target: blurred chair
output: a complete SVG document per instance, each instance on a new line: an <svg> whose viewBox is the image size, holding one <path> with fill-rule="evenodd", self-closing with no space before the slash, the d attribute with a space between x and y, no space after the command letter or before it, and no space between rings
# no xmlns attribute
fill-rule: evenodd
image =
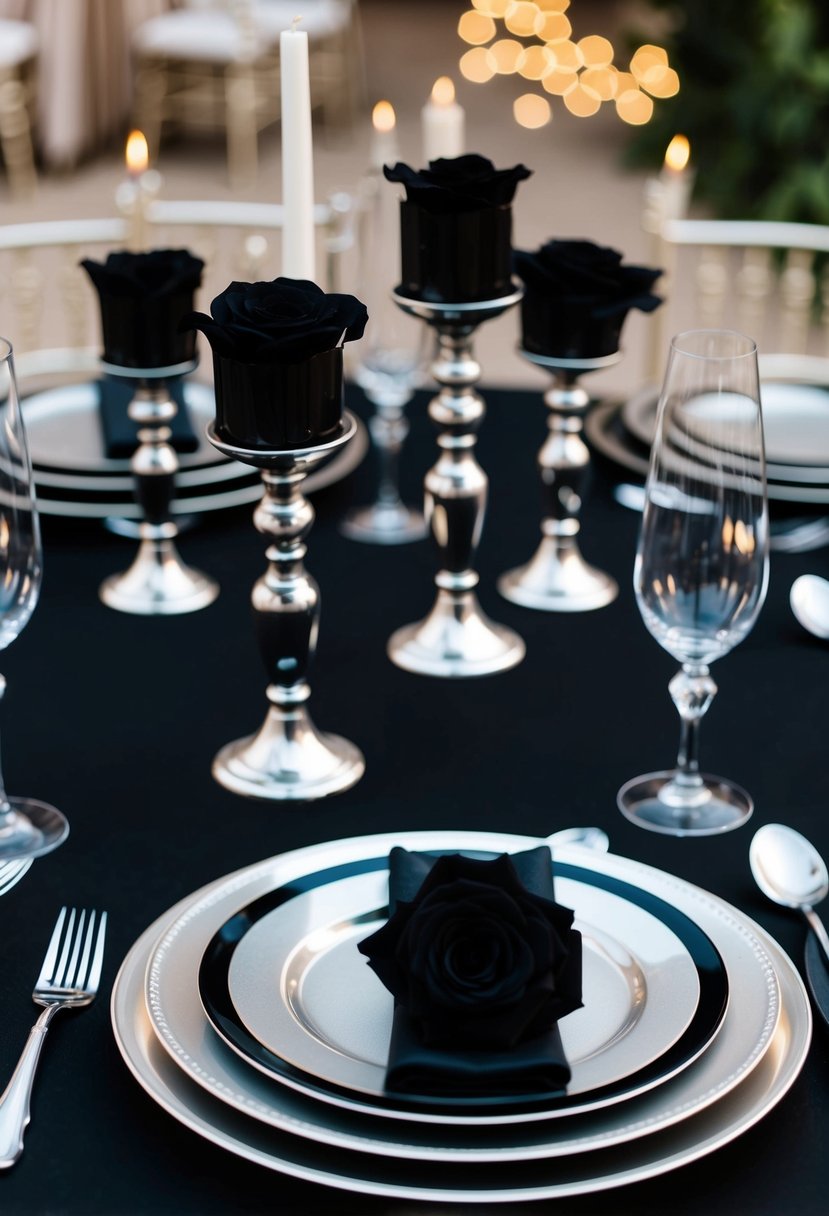
<svg viewBox="0 0 829 1216"><path fill-rule="evenodd" d="M82 257L104 258L109 250L127 246L131 234L129 218L93 218L0 225L0 330L14 343L17 370L28 391L98 372L100 359L99 308L95 292L79 263ZM149 205L144 229L147 247L187 247L206 262L203 282L196 305L207 311L211 300L232 281L275 277L279 261L283 209L280 205L244 202L156 200ZM342 289L341 263L353 244L351 196L339 191L315 208L321 285L330 291Z"/></svg>
<svg viewBox="0 0 829 1216"><path fill-rule="evenodd" d="M0 20L0 147L12 190L19 196L30 196L34 193L37 179L34 160L31 120L34 104L36 69L39 41L35 26L23 21Z"/></svg>
<svg viewBox="0 0 829 1216"><path fill-rule="evenodd" d="M649 230L654 234L654 263L665 267L665 276L659 285L667 303L653 315L661 324L649 327L652 340L650 371L654 379L661 378L670 334L692 327L740 329L757 340L763 375L811 379L819 374L823 383L829 379L829 226L781 222L668 218Z"/></svg>
<svg viewBox="0 0 829 1216"><path fill-rule="evenodd" d="M229 178L234 187L251 183L256 177L259 133L280 118L279 66L279 34L290 26L297 12L296 0L192 0L183 7L156 17L138 26L132 38L136 67L134 122L146 135L152 157L157 154L165 124L223 129L226 134ZM301 28L309 34L312 104L321 107L325 121L347 118L353 111L362 72L356 0L303 0Z"/></svg>

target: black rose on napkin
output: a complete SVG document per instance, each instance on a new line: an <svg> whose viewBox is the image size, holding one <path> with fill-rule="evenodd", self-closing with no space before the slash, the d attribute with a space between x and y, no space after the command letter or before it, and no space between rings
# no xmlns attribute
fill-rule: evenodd
<svg viewBox="0 0 829 1216"><path fill-rule="evenodd" d="M81 262L97 291L100 303L105 360L113 365L135 368L156 368L170 366L191 360L195 353L195 335L179 330L181 319L192 309L194 293L200 286L204 262L184 249L159 249L147 252L116 251L109 254L104 264L86 258Z"/></svg>
<svg viewBox="0 0 829 1216"><path fill-rule="evenodd" d="M663 301L651 291L662 270L623 264L621 252L583 240L552 240L534 252L515 250L513 256L514 270L525 283L525 295L522 304L523 341L526 349L538 354L577 358L593 358L613 353L618 349L621 329L628 312L635 308L649 313Z"/></svg>
<svg viewBox="0 0 829 1216"><path fill-rule="evenodd" d="M359 946L375 972L415 1022L424 1045L480 1049L504 1049L540 1035L562 1017L581 1006L581 942L579 933L572 929L573 912L526 889L508 855L485 861L452 854L438 858L413 900L399 903L386 925Z"/></svg>
<svg viewBox="0 0 829 1216"><path fill-rule="evenodd" d="M211 316L193 312L184 321L184 325L203 331L215 353L229 359L258 364L298 363L362 336L369 316L364 304L351 295L327 294L313 282L280 277L272 282L233 282L211 303Z"/></svg>
<svg viewBox="0 0 829 1216"><path fill-rule="evenodd" d="M383 167L387 180L404 184L407 200L431 212L444 213L467 212L508 205L512 202L518 183L532 175L532 171L520 164L512 168L499 170L485 157L475 154L468 154L452 159L438 159L429 163L429 167L418 171L403 163Z"/></svg>

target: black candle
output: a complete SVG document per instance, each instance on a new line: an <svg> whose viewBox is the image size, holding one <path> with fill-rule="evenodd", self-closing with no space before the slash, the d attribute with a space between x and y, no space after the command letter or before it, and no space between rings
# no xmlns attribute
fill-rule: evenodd
<svg viewBox="0 0 829 1216"><path fill-rule="evenodd" d="M416 171L401 163L384 170L387 180L404 183L407 198L401 201L401 290L405 295L436 303L468 303L501 298L513 290L511 279L511 205L518 182L531 175L523 165L499 171L486 158L473 154L456 158L431 161L428 169Z"/></svg>
<svg viewBox="0 0 829 1216"><path fill-rule="evenodd" d="M336 437L341 423L343 395L343 342L361 338L368 318L364 304L351 295L327 294L310 281L279 278L272 282L252 283L234 282L211 303L211 316L193 312L182 324L203 331L213 350L216 399L216 431L221 440L249 450L293 450L320 445Z"/></svg>
<svg viewBox="0 0 829 1216"><path fill-rule="evenodd" d="M181 319L192 311L195 292L200 285L204 263L184 249L162 249L146 252L117 251L109 254L104 264L86 259L81 264L89 275L98 293L104 350L103 357L107 363L127 368L150 369L172 366L191 361L195 356L195 333L179 330Z"/></svg>

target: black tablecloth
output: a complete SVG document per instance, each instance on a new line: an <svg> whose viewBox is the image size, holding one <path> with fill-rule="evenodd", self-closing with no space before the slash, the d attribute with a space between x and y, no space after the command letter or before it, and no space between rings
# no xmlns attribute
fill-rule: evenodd
<svg viewBox="0 0 829 1216"><path fill-rule="evenodd" d="M310 1185L248 1164L210 1146L154 1105L130 1076L113 1044L107 996L118 965L139 932L177 900L224 873L286 849L347 835L427 827L505 830L543 836L568 824L595 823L608 830L614 851L672 871L723 896L763 924L802 966L804 927L798 917L764 902L751 881L747 851L754 827L782 820L807 834L829 857L829 796L825 748L829 649L803 634L788 610L788 588L797 573L827 570L826 553L774 557L768 601L751 636L713 670L722 689L702 727L703 766L741 782L757 799L753 823L721 838L674 840L635 829L615 809L615 791L626 778L673 763L678 723L666 689L675 665L646 633L630 587L638 518L615 504L600 468L584 512L583 551L621 583L620 598L604 611L553 616L514 607L493 590L497 573L528 558L537 543L539 500L534 460L545 429L540 395L492 391L478 452L491 480L490 508L479 557L482 602L490 615L522 632L528 658L510 673L473 681L441 681L404 674L387 661L384 642L394 627L421 617L432 603L433 558L428 543L389 549L349 543L336 530L344 509L370 492L370 463L348 482L318 496L308 564L322 586L323 613L311 708L318 725L351 737L367 755L367 774L352 791L315 804L280 807L238 799L212 782L209 764L219 745L257 728L265 712L264 681L249 616L249 588L264 566L263 544L245 511L211 519L181 539L185 558L221 580L221 597L206 611L171 619L142 619L107 610L96 599L99 580L129 563L134 545L93 528L45 522L45 576L41 603L26 630L2 659L9 686L1 712L7 786L56 803L71 819L71 838L0 901L0 1076L8 1077L34 1016L29 994L58 908L63 902L108 908L111 920L102 996L88 1011L58 1018L46 1043L23 1160L0 1180L0 1209L7 1213L127 1213L402 1212L417 1206ZM826 1202L826 1130L829 1113L829 1035L819 1022L807 1065L790 1093L760 1124L712 1156L657 1179L593 1196L537 1204L535 1210L581 1213L824 1213ZM406 493L414 501L435 448L422 397L415 403L403 470Z"/></svg>

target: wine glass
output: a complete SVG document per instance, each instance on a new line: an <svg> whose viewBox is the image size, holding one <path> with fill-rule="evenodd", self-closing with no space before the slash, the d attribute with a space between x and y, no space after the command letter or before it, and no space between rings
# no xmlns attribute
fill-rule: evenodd
<svg viewBox="0 0 829 1216"><path fill-rule="evenodd" d="M634 574L635 597L647 629L682 666L668 687L682 722L676 769L635 778L620 788L616 802L625 816L643 828L676 836L716 834L735 828L750 817L754 802L742 788L727 780L699 772L698 727L717 690L708 665L728 652L748 635L764 602L768 578L768 521L763 434L756 346L750 338L732 331L695 330L673 338L658 412Z"/></svg>
<svg viewBox="0 0 829 1216"><path fill-rule="evenodd" d="M32 474L16 383L11 345L0 337L0 650L9 645L25 627L36 605L41 584L42 564L39 523L35 502ZM7 796L0 775L0 862L18 858L32 858L51 851L65 839L69 829L65 817L53 807L32 799ZM5 690L5 680L0 674L0 698Z"/></svg>
<svg viewBox="0 0 829 1216"><path fill-rule="evenodd" d="M395 545L424 538L428 530L422 513L402 502L399 486L398 465L409 426L404 409L425 377L434 341L431 329L401 312L392 302L390 294L394 269L399 266L399 200L376 169L363 179L358 214L359 294L367 305L371 322L361 343L353 376L374 408L368 427L378 464L378 484L373 503L350 510L341 525L341 532L350 539L377 544Z"/></svg>

